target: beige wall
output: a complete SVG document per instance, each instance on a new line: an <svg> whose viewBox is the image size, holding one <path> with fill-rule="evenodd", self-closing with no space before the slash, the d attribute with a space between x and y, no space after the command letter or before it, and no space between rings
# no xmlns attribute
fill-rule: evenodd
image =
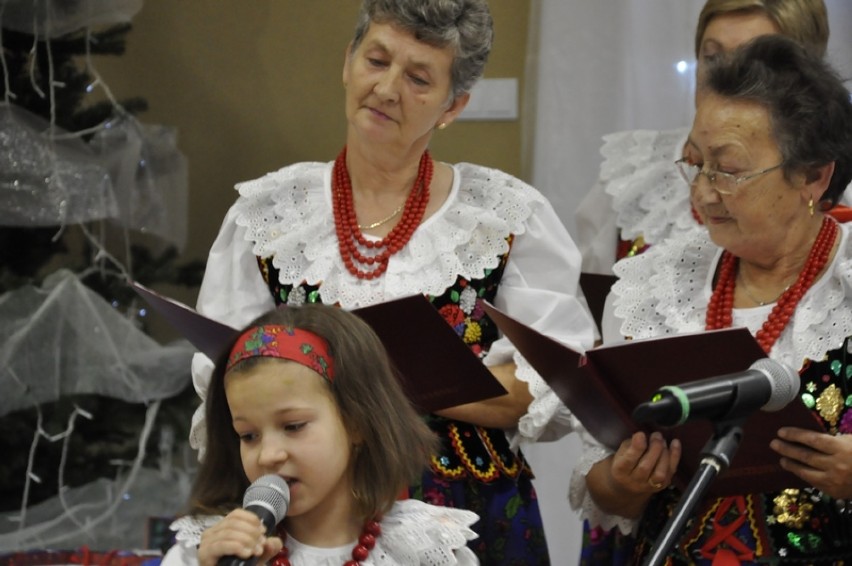
<svg viewBox="0 0 852 566"><path fill-rule="evenodd" d="M124 56L98 58L96 66L118 99L137 96L147 99L150 109L137 117L142 121L177 127L179 146L189 160L190 181L187 258L205 258L225 213L236 196L232 185L301 160L330 161L336 156L344 140L345 125L341 71L345 46L351 37L359 2L355 0L145 0L142 11L134 18ZM520 121L501 122L457 122L446 130L436 132L431 147L436 158L448 161L470 161L500 168L510 173L520 175ZM523 77L529 0L491 0L497 36L485 77Z"/></svg>

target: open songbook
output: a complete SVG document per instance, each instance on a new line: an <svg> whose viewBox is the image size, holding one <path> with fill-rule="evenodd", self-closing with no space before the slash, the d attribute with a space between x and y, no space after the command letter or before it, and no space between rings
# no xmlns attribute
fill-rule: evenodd
<svg viewBox="0 0 852 566"><path fill-rule="evenodd" d="M421 411L432 412L449 407L482 400L506 394L506 390L481 361L467 346L423 295L415 295L351 311L368 323L383 343L406 393L414 405ZM131 287L197 348L215 362L232 346L239 334L238 330L203 316L193 309L134 282Z"/></svg>
<svg viewBox="0 0 852 566"><path fill-rule="evenodd" d="M484 301L485 311L593 436L613 450L634 432L660 430L667 439L677 437L682 441L683 451L675 482L683 489L699 468L702 450L714 434L713 423L706 420L694 420L673 428L638 423L632 416L633 409L650 398L660 387L744 371L765 354L746 328L736 328L632 341L592 349L584 353L576 351L515 320ZM729 468L721 473L710 487L708 493L717 496L772 491L805 485L798 478L780 467L778 454L768 447L780 426L791 426L823 431L818 420L797 398L778 412L756 411L745 420L742 440Z"/></svg>

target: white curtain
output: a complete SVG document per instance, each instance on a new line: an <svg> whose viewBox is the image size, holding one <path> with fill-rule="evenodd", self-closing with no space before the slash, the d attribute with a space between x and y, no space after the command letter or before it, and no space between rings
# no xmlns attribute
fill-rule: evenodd
<svg viewBox="0 0 852 566"><path fill-rule="evenodd" d="M524 144L524 176L550 199L568 230L574 233L574 210L596 179L600 163L599 150L603 134L630 129L664 129L688 126L692 121L694 84L694 31L703 0L532 0L529 36L526 89L523 96ZM575 564L579 552L581 527L578 517L570 509L567 502L568 478L581 448L572 435L556 443L543 443L524 449L537 476L536 483L553 564ZM831 30L829 58L844 78L852 78L852 0L826 0Z"/></svg>

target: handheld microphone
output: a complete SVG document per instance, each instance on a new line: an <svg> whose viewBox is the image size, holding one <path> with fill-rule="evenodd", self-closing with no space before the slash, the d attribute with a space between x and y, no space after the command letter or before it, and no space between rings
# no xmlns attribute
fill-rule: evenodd
<svg viewBox="0 0 852 566"><path fill-rule="evenodd" d="M640 423L653 423L663 426L676 426L697 418L716 420L728 420L743 417L755 410L776 411L783 408L797 396L800 385L799 374L788 366L767 358L762 358L751 365L748 370L690 382L680 385L664 386L655 392L650 401L638 405L633 412L633 417Z"/></svg>
<svg viewBox="0 0 852 566"><path fill-rule="evenodd" d="M256 479L246 490L243 501L243 508L257 515L261 520L267 531L267 536L273 535L277 524L283 519L289 506L290 495L288 486L282 478L274 474L269 474ZM245 559L235 556L224 556L218 560L218 566L255 566L258 557L252 557Z"/></svg>

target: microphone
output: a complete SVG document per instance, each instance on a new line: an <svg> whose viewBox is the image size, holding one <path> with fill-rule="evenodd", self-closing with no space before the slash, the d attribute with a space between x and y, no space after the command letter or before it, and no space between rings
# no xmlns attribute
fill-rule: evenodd
<svg viewBox="0 0 852 566"><path fill-rule="evenodd" d="M795 398L799 391L800 381L798 373L788 366L767 358L762 358L752 364L748 370L690 382L680 385L665 386L657 390L649 401L638 405L633 412L633 418L642 423L653 423L663 426L677 426L693 419L728 420L743 417L755 410L774 411L780 410Z"/></svg>
<svg viewBox="0 0 852 566"><path fill-rule="evenodd" d="M243 501L243 508L257 515L261 520L267 531L267 537L274 534L276 525L283 519L289 506L290 495L288 486L282 478L274 474L268 474L256 479L246 490ZM223 556L218 560L217 566L254 566L259 558L254 556L247 559L243 559L237 556Z"/></svg>

